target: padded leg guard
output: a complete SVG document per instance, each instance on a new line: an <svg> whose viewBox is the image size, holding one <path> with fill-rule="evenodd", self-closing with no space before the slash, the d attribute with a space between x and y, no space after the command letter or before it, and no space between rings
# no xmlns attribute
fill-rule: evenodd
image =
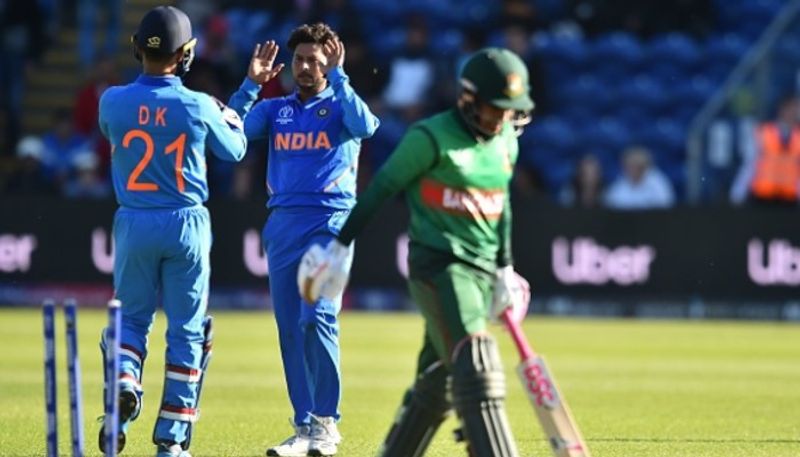
<svg viewBox="0 0 800 457"><path fill-rule="evenodd" d="M452 373L452 391L453 403L462 423L462 433L467 442L471 456L480 457L517 457L518 453L504 408L505 382L502 365L495 341L488 335L471 336L459 343L454 354Z"/></svg>
<svg viewBox="0 0 800 457"><path fill-rule="evenodd" d="M196 408L199 408L199 406L202 390L203 383L210 361L212 354L213 332L213 317L208 315L204 319L203 328L204 326L204 339L203 350L200 362L202 372L198 387ZM187 438L182 445L183 450L188 450L191 440L194 423L191 423L187 432Z"/></svg>
<svg viewBox="0 0 800 457"><path fill-rule="evenodd" d="M413 387L407 391L394 423L377 455L381 457L419 457L423 455L438 428L446 418L451 408L446 396L448 371L441 362L437 362L426 369L417 379Z"/></svg>
<svg viewBox="0 0 800 457"><path fill-rule="evenodd" d="M133 421L139 416L141 410L143 391L141 385L141 377L143 373L143 366L146 353L141 353L133 348L122 345L121 350L125 357L132 359L136 365L135 371L139 373L138 378L132 374L123 372L117 381L120 385L119 408L119 420L120 426L118 435L117 448L118 453L124 449L129 425ZM101 333L100 345L103 367L107 366L106 360L107 354L107 329L103 329ZM105 426L101 426L98 438L98 448L105 453ZM104 382L103 400L105 403L106 391L109 385L108 373L103 369Z"/></svg>
<svg viewBox="0 0 800 457"><path fill-rule="evenodd" d="M213 338L213 317L208 315L204 317L203 326L204 341L200 361L199 378L195 379L190 378L194 375L190 373L187 382L198 382L196 402L191 412L186 411L177 413L169 412L165 412L164 401L162 398L162 410L159 417L165 417L169 414L169 418L181 420L188 422L188 427L186 433L186 439L181 443L165 443L168 444L179 444L183 450L188 450L191 443L192 433L196 421L199 417L199 407L203 384L212 354ZM158 445L166 444L156 438L154 428L153 442ZM170 369L168 366L167 370L169 373ZM168 372L167 377L171 376ZM185 414L186 417L180 417Z"/></svg>

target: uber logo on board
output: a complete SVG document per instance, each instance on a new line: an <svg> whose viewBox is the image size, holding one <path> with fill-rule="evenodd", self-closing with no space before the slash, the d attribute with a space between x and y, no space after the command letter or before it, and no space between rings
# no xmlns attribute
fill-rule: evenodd
<svg viewBox="0 0 800 457"><path fill-rule="evenodd" d="M786 239L773 239L763 243L758 239L754 238L749 241L747 248L748 252L748 273L751 280L755 283L761 285L787 285L794 286L800 284L800 248L794 246Z"/></svg>
<svg viewBox="0 0 800 457"><path fill-rule="evenodd" d="M26 272L30 269L32 253L37 248L37 240L35 236L31 234L16 235L10 234L0 234L0 272L10 273L17 272Z"/></svg>
<svg viewBox="0 0 800 457"><path fill-rule="evenodd" d="M620 246L612 249L599 244L593 239L589 237L579 237L572 241L571 246L567 239L559 237L552 242L552 266L555 277L563 284L582 284L601 285L613 283L623 286L646 283L650 275L650 267L656 256L656 251L654 247L648 245L630 246Z"/></svg>

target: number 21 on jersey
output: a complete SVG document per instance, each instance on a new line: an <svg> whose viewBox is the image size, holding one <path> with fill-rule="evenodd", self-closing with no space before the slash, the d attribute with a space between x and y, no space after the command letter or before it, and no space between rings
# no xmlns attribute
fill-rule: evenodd
<svg viewBox="0 0 800 457"><path fill-rule="evenodd" d="M146 131L139 129L135 129L127 132L123 138L122 145L124 148L128 148L133 140L140 139L145 143L145 151L143 156L130 175L127 182L127 190L132 191L155 191L159 190L158 184L137 181L139 177L152 159L154 154L154 143L151 135ZM175 152L176 156L174 169L177 186L179 192L184 192L185 186L184 178L182 173L184 152L185 148L186 134L182 133L164 149L164 153L168 155Z"/></svg>

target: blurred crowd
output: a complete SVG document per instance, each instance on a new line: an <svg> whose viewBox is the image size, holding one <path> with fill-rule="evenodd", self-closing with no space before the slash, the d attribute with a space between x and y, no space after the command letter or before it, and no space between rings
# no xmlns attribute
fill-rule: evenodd
<svg viewBox="0 0 800 457"><path fill-rule="evenodd" d="M181 0L174 3L191 17L198 40L197 57L184 84L226 101L242 81L254 43L273 38L283 45L278 60L288 62L290 57L284 44L290 30L302 23L324 21L338 31L346 46L345 68L356 90L383 122L374 137L364 142L359 173L362 184L382 165L411 122L453 105L460 66L468 54L486 45L506 46L521 55L529 65L533 98L536 104L533 124L521 139L521 155L513 192L570 206L627 209L666 208L682 201L684 156L668 151L668 163L660 143L647 143L647 136L624 135L620 141L604 141L606 137L569 143L577 124L583 133L605 126L641 121L642 113L630 109L603 123L585 117L570 97L586 88L585 77L565 80L548 58L553 39L600 43L629 58L630 41L638 46L661 37L680 37L662 46L694 40L708 42L720 27L719 0L497 0L414 0L402 1L368 0ZM2 109L9 165L0 180L0 195L43 194L77 198L113 198L108 171L110 147L97 130L98 98L109 85L124 83L136 77L117 68L119 53L128 54L128 49L118 49L122 0L20 0L0 0ZM53 111L49 130L40 136L27 134L19 123L26 73L40 58L61 27L75 27L78 38L76 50L86 81L75 95L72 109ZM265 144L254 143L242 164L223 163L209 155L209 178L213 198L264 199ZM269 82L261 91L262 98L281 96L294 90L290 70L284 70L281 77ZM667 132L685 136L688 120L705 98L698 97L696 104L667 120ZM100 22L106 35L104 46L97 50L93 38ZM588 97L603 99L604 86L590 86ZM744 202L750 185L740 183L736 202ZM751 42L764 27L748 32ZM563 48L559 58L576 51L572 48ZM671 136L670 147L684 149ZM637 104L637 100L626 99L615 104ZM609 50L596 45L598 55ZM681 128L669 130L669 121ZM546 137L554 131L557 139ZM621 78L612 72L608 78Z"/></svg>

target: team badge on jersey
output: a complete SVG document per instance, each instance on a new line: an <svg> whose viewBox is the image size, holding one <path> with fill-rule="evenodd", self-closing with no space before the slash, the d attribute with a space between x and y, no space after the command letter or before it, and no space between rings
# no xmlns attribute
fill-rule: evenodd
<svg viewBox="0 0 800 457"><path fill-rule="evenodd" d="M316 112L317 117L322 118L327 117L330 113L330 109L327 107L320 107Z"/></svg>

